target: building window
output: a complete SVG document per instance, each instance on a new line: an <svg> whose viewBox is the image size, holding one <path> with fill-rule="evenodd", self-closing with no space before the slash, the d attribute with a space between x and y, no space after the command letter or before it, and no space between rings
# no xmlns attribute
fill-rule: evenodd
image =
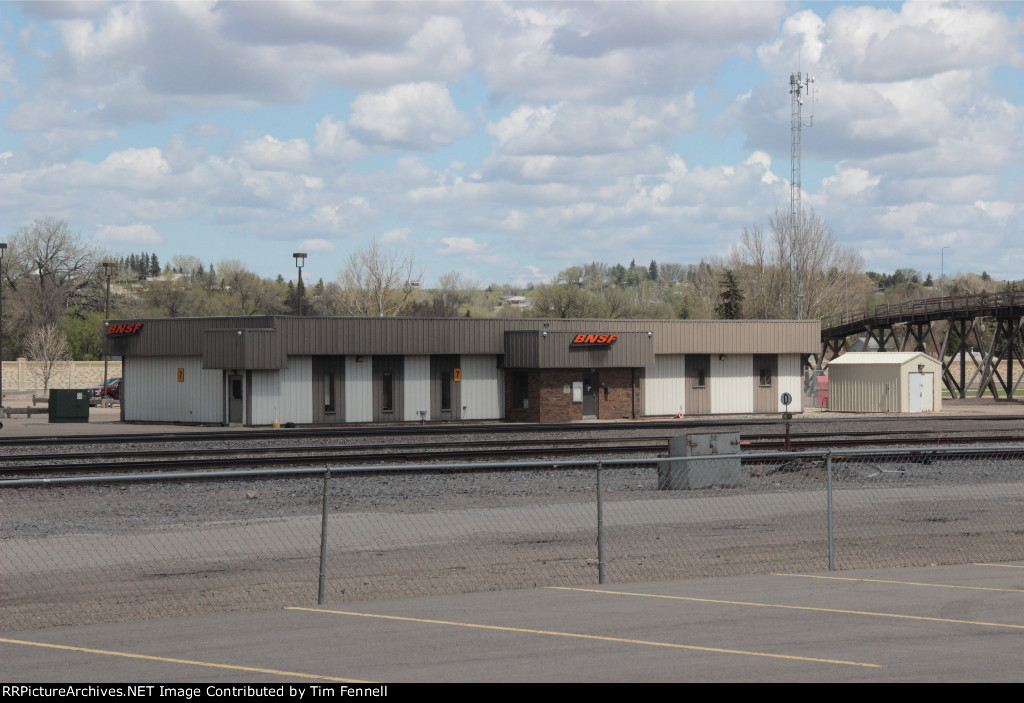
<svg viewBox="0 0 1024 703"><path fill-rule="evenodd" d="M441 370L440 375L441 405L441 411L451 411L451 372L448 370Z"/></svg>
<svg viewBox="0 0 1024 703"><path fill-rule="evenodd" d="M393 374L390 372L384 372L382 380L382 412L393 412L394 408L393 389Z"/></svg>
<svg viewBox="0 0 1024 703"><path fill-rule="evenodd" d="M771 368L765 368L763 367L759 369L759 385L763 387L770 387L772 384L772 373Z"/></svg>
<svg viewBox="0 0 1024 703"><path fill-rule="evenodd" d="M334 381L335 377L335 373L328 373L324 375L324 409L325 413L331 413L335 412L335 385Z"/></svg>
<svg viewBox="0 0 1024 703"><path fill-rule="evenodd" d="M702 368L696 369L696 373L693 385L694 388L706 388L706 371Z"/></svg>
<svg viewBox="0 0 1024 703"><path fill-rule="evenodd" d="M525 372L514 372L512 379L512 407L515 409L525 409L529 407L528 390L528 374Z"/></svg>

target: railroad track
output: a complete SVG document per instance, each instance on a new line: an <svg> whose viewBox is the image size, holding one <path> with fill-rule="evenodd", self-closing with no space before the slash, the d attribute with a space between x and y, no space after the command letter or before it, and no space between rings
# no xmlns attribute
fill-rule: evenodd
<svg viewBox="0 0 1024 703"><path fill-rule="evenodd" d="M518 440L471 440L374 444L354 444L222 447L164 447L156 449L129 447L117 450L49 451L7 455L0 462L0 476L7 478L39 474L126 473L141 471L168 471L205 469L290 467L300 465L349 466L413 463L452 463L486 461L519 461L567 457L632 456L651 458L667 455L668 435L647 437L597 437ZM828 448L907 446L945 448L981 443L1006 445L1024 442L1024 433L941 432L907 437L906 430L883 432L865 430L841 434L806 432L792 434L791 449L795 451ZM740 435L744 452L778 451L784 448L784 432L765 432ZM139 436L133 436L135 444L146 444Z"/></svg>

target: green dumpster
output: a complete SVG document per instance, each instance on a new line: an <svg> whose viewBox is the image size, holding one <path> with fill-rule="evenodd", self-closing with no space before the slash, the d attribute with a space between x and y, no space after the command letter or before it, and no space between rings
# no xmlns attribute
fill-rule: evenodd
<svg viewBox="0 0 1024 703"><path fill-rule="evenodd" d="M50 389L49 394L49 423L88 423L89 419L90 399L90 391L86 389Z"/></svg>

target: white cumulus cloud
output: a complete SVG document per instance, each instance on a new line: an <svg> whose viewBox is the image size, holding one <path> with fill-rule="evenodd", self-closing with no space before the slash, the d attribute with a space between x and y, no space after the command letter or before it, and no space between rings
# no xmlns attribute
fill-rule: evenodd
<svg viewBox="0 0 1024 703"><path fill-rule="evenodd" d="M428 150L447 145L470 132L471 125L464 115L456 108L446 86L435 83L408 83L395 86L385 91L360 95L351 104L350 124L365 141L389 147Z"/></svg>
<svg viewBox="0 0 1024 703"><path fill-rule="evenodd" d="M164 239L152 226L145 224L132 224L134 225L121 226L109 225L100 227L92 239L98 243L112 245L137 246L156 246L164 243Z"/></svg>

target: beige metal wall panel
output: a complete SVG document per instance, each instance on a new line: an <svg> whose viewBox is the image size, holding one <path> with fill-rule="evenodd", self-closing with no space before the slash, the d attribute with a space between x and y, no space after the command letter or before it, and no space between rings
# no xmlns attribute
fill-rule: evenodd
<svg viewBox="0 0 1024 703"><path fill-rule="evenodd" d="M372 362L369 356L359 357L350 355L345 357L345 422L373 422L373 413ZM357 360L362 357L362 361Z"/></svg>
<svg viewBox="0 0 1024 703"><path fill-rule="evenodd" d="M686 386L685 367L685 355L679 354L656 355L654 366L647 369L644 381L644 415L666 415L685 414L685 390Z"/></svg>
<svg viewBox="0 0 1024 703"><path fill-rule="evenodd" d="M793 401L788 407L789 412L798 413L803 411L803 387L802 362L799 354L780 354L778 360L778 413L786 412L786 406L781 403L781 393L788 392L792 397Z"/></svg>
<svg viewBox="0 0 1024 703"><path fill-rule="evenodd" d="M222 370L202 370L200 356L152 356L148 357L133 357L126 366L124 384L126 421L146 421L204 423L219 423L225 421L225 389Z"/></svg>
<svg viewBox="0 0 1024 703"><path fill-rule="evenodd" d="M753 362L751 354L711 355L710 362L710 378L711 414L753 414L753 402L754 384L757 380L752 377L751 371Z"/></svg>
<svg viewBox="0 0 1024 703"><path fill-rule="evenodd" d="M308 356L293 356L287 358L287 366L278 372L279 380L279 422L283 423L292 422L298 424L308 424L312 422L312 358Z"/></svg>
<svg viewBox="0 0 1024 703"><path fill-rule="evenodd" d="M430 357L426 356L416 356L406 355L404 361L404 412L403 419L409 421L430 420ZM426 411L424 416L420 414L421 410Z"/></svg>
<svg viewBox="0 0 1024 703"><path fill-rule="evenodd" d="M897 412L901 409L899 367L894 365L833 366L830 364L828 369L829 381L829 409L841 412Z"/></svg>
<svg viewBox="0 0 1024 703"><path fill-rule="evenodd" d="M256 425L269 425L279 418L280 381L279 372L275 370L256 370L251 372L251 405L252 411L251 424Z"/></svg>
<svg viewBox="0 0 1024 703"><path fill-rule="evenodd" d="M502 419L504 415L504 371L498 367L496 355L461 355L460 360L462 374L461 403L465 408L463 420L485 420Z"/></svg>

